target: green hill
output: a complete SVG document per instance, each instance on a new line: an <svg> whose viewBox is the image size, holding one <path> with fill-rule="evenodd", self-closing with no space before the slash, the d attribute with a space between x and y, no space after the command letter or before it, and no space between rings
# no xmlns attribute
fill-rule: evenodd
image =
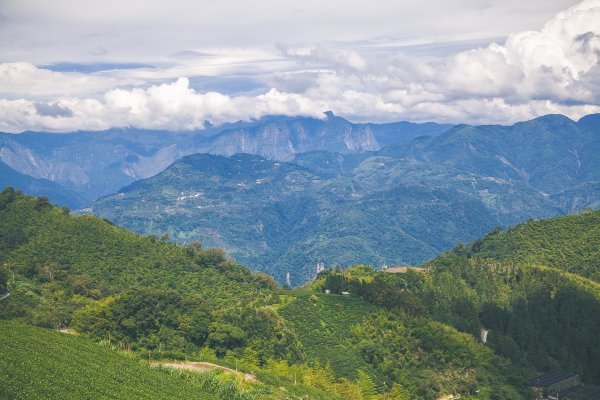
<svg viewBox="0 0 600 400"><path fill-rule="evenodd" d="M302 357L294 335L272 310L271 305L277 302L280 288L271 278L263 274L255 274L227 258L221 249L201 249L199 244L178 246L156 238L136 235L93 216L72 217L66 210L50 205L46 199L24 196L9 188L0 193L0 286L10 277L11 296L0 303L0 318L10 318L46 327L58 328L71 326L90 337L108 339L141 349L192 352L208 346L221 355L229 351L242 352L245 347L253 346L263 361L271 357L298 359Z"/></svg>
<svg viewBox="0 0 600 400"><path fill-rule="evenodd" d="M460 395L466 399L531 399L527 381L537 370L564 369L576 371L590 384L600 380L597 328L600 324L600 288L597 282L559 269L536 264L478 256L476 251L522 227L500 234L496 231L469 245L461 245L426 264L427 271L390 274L359 265L344 271L326 269L307 290L284 291L269 277L236 264L217 249L203 249L199 243L180 246L159 238L136 235L93 216L70 216L68 210L50 205L47 199L30 197L8 188L0 193L0 287L9 287L10 296L0 301L0 317L45 327L74 329L81 337L72 337L6 322L0 328L8 333L0 347L5 362L21 366L19 375L6 375L8 397L31 381L39 380L40 397L60 398L59 389L44 380L56 369L59 383L78 371L51 366L63 355L82 371L87 371L86 357L53 345L46 352L36 350L31 334L49 337L38 342L66 341L73 352L81 346L96 346L91 339L129 350L148 358L205 360L255 373L260 382L244 393L239 383L222 387L249 398L295 398L372 400L417 398L436 399L448 395ZM543 230L555 225L575 236L552 235L555 255L565 253L574 237L586 237L591 246L579 246L579 260L592 260L595 237L584 232L595 232L598 212L585 212L579 215L546 221ZM155 371L176 382L185 382L218 395L219 382L208 385L202 378ZM126 368L108 361L98 376L114 376ZM31 342L33 358L21 350L10 353L11 344ZM520 235L518 241L539 235L540 229ZM489 331L487 345L479 339L481 327ZM38 357L42 371L28 365ZM111 353L135 365L146 368L137 361ZM539 243L533 240L530 250L535 253ZM80 375L71 382L79 386ZM349 290L349 297L338 294Z"/></svg>
<svg viewBox="0 0 600 400"><path fill-rule="evenodd" d="M291 322L298 333L299 337L303 344L308 357L318 360L323 365L329 363L334 371L351 378L358 378L357 372L361 370L376 375L372 366L360 357L351 342L352 336L352 328L362 322L365 317L377 311L376 307L357 298L338 296L331 296L320 294L314 294L316 301L311 301L312 292L297 292L295 300L281 309L280 314L287 320Z"/></svg>
<svg viewBox="0 0 600 400"><path fill-rule="evenodd" d="M296 328L306 351L307 359L317 360L342 376L360 381L367 381L374 391L389 391L391 386L406 396L399 399L409 398L436 399L444 395L460 395L468 399L509 398L514 399L527 398L529 394L525 383L520 380L516 371L522 371L522 366L511 366L508 360L495 356L490 350L470 336L431 319L389 312L353 295L348 296L300 291L294 292L295 300L283 307L279 313ZM362 271L352 268L350 273Z"/></svg>
<svg viewBox="0 0 600 400"><path fill-rule="evenodd" d="M137 360L78 337L9 321L0 321L0 398L5 399L173 399L220 399L217 394L208 392L198 383L173 373L148 366Z"/></svg>
<svg viewBox="0 0 600 400"><path fill-rule="evenodd" d="M513 366L522 366L543 371L558 370L576 370L587 383L600 384L600 340L598 334L600 323L600 284L586 276L597 279L600 217L600 211L585 211L580 214L558 217L542 221L530 221L505 231L495 230L484 237L467 245L459 244L452 250L426 263L424 273L412 272L394 274L356 267L343 272L323 271L313 286L322 289L328 288L335 293L345 290L360 296L373 304L401 314L424 316L480 338L482 329L488 332L488 344L497 354L510 359Z"/></svg>
<svg viewBox="0 0 600 400"><path fill-rule="evenodd" d="M549 219L537 221L533 220L520 224L505 231L492 231L482 239L469 244L469 249L472 253L472 257L506 260L521 263L534 263L558 268L587 277L600 282L600 210L596 210Z"/></svg>

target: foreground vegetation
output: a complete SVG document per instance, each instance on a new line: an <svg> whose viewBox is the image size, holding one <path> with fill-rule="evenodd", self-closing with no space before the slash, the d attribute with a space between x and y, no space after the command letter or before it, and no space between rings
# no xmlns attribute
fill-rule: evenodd
<svg viewBox="0 0 600 400"><path fill-rule="evenodd" d="M488 331L488 344L499 355L509 359L514 367L521 365L534 369L547 371L559 369L577 371L587 383L600 383L600 339L597 332L600 322L600 284L583 276L596 276L600 271L599 211L585 211L579 215L560 217L545 221L531 221L504 232L495 229L485 237L466 246L462 244L425 265L427 273L409 271L404 274L391 274L360 266L343 271L324 271L313 285L315 289L329 289L335 292L350 291L372 303L392 311L396 314L418 316L426 315L435 320L452 326L477 338L483 329ZM580 271L581 275L571 273L564 270ZM549 264L563 269L548 267L541 264Z"/></svg>
<svg viewBox="0 0 600 400"><path fill-rule="evenodd" d="M0 294L9 288L10 296L0 301L0 319L20 322L0 322L4 334L0 341L2 371L0 396L11 398L64 398L65 389L84 397L161 398L144 391L144 379L169 380L165 393L207 392L219 398L244 399L435 399L452 394L467 399L532 399L526 380L539 370L562 369L577 371L587 383L599 383L600 285L584 276L594 277L597 264L597 211L548 221L540 231L526 225L505 232L493 231L481 240L458 247L426 264L427 273L388 274L362 265L344 270L325 270L312 285L301 290L283 290L268 276L251 272L227 258L220 249L203 249L199 242L181 247L159 238L136 235L95 217L70 217L68 210L50 205L46 199L26 196L8 187L0 195ZM259 382L249 383L216 374L148 369L142 360L204 360L255 374ZM562 262L542 267L559 254L570 254L567 248L577 239L554 232L569 231L576 220L579 237L586 237L593 244L579 246L570 268L583 276L561 270ZM524 260L509 257L517 244L536 256ZM81 337L73 337L21 324L57 329L70 328ZM93 343L90 339L124 351L127 357ZM487 344L480 342L481 328L489 332ZM129 375L139 376L139 391L136 382L122 378ZM539 243L552 243L552 253L545 249ZM553 232L541 241L538 232ZM536 239L528 243L529 231Z"/></svg>
<svg viewBox="0 0 600 400"><path fill-rule="evenodd" d="M109 399L185 399L219 399L216 393L211 393L204 389L200 383L169 372L144 365L134 358L123 355L87 340L77 337L8 321L0 321L0 399L64 399L68 398Z"/></svg>
<svg viewBox="0 0 600 400"><path fill-rule="evenodd" d="M300 361L302 354L294 334L270 306L277 302L280 288L271 278L263 274L254 274L230 260L218 249L201 249L199 243L181 247L161 241L156 238L136 235L95 217L71 217L65 209L52 206L43 198L25 196L8 189L0 194L0 279L11 278L11 296L0 304L0 318L9 318L49 328L73 327L87 336L122 343L130 348L191 353L207 346L220 355L232 350L240 352L247 346L256 352L261 360L274 357Z"/></svg>

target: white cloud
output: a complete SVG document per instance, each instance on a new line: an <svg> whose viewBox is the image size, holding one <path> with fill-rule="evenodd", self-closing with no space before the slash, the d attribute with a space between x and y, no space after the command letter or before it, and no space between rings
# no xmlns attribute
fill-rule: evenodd
<svg viewBox="0 0 600 400"><path fill-rule="evenodd" d="M92 95L103 92L118 85L127 85L144 82L136 78L118 79L111 77L77 73L56 72L46 69L38 68L31 63L23 62L0 63L0 96L7 98L17 98L23 96L34 98L54 97L58 94L68 96Z"/></svg>
<svg viewBox="0 0 600 400"><path fill-rule="evenodd" d="M600 112L600 0L586 0L550 18L541 29L517 32L508 36L504 42L439 56L418 56L398 52L380 51L383 40L295 46L279 45L277 49L211 47L207 52L187 52L180 63L168 63L151 68L126 69L93 73L55 72L25 62L0 64L0 113L0 130L18 132L26 129L60 131L80 129L104 129L114 126L180 130L201 128L205 119L215 123L260 117L269 114L321 116L329 110L355 121L390 121L399 120L484 123L507 123L549 113L562 113L576 119L585 114ZM187 78L241 76L245 75L264 83L267 88L260 93L230 95L217 91L202 92L194 89Z"/></svg>
<svg viewBox="0 0 600 400"><path fill-rule="evenodd" d="M475 95L484 95L508 97L514 100L526 101L530 99L548 99L559 102L594 102L597 94L586 89L586 82L597 78L597 70L593 69L598 65L600 48L600 0L587 0L558 14L546 23L540 31L528 31L516 33L509 36L504 45L493 44L487 47L460 53L450 58L445 65L449 73L445 75L447 80L443 88L450 87L452 93L466 92Z"/></svg>
<svg viewBox="0 0 600 400"><path fill-rule="evenodd" d="M401 43L416 43L503 37L510 33L541 24L556 12L574 4L575 0L506 0L493 2L476 0L421 0L417 2L380 0L336 0L320 1L258 0L254 1L222 0L217 2L205 0L105 0L101 1L83 0L2 0L0 4L0 14L4 17L0 26L0 62L25 61L35 64L47 64L59 61L86 62L130 62L134 51L136 62L153 63L182 51L204 52L209 48L271 48L274 43L320 43L325 41L352 42L385 38L392 38Z"/></svg>
<svg viewBox="0 0 600 400"><path fill-rule="evenodd" d="M64 98L52 103L42 103L24 99L12 100L0 99L0 131L17 132L25 130L68 131L77 129L88 130L100 130L112 127L135 126L141 128L180 130L201 129L205 120L218 123L235 120L257 118L264 115L307 115L323 119L321 110L324 105L298 94L278 92L275 88L262 95L252 97L244 96L230 97L216 92L198 93L190 87L188 78L181 78L171 83L152 86L146 89L136 88L128 90L122 89L114 89L107 92L101 100L93 99Z"/></svg>
<svg viewBox="0 0 600 400"><path fill-rule="evenodd" d="M363 71L366 66L365 60L356 52L344 49L333 49L322 46L318 46L313 48L308 48L291 50L286 46L279 43L276 47L281 51L284 56L302 63L314 64L314 63L337 67L337 69Z"/></svg>

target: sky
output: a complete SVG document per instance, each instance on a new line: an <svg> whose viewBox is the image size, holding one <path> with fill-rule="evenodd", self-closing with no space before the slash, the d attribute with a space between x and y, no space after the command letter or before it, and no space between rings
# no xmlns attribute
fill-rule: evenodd
<svg viewBox="0 0 600 400"><path fill-rule="evenodd" d="M322 117L327 110L355 122L430 121L447 123L508 124L556 112L577 119L586 114L600 112L600 0L569 1L565 0L422 0L415 2L388 0L351 1L277 0L242 1L142 0L0 0L0 131L18 133L27 130L61 132L131 126L140 128L178 130L201 129L207 120L215 124L276 114Z"/></svg>

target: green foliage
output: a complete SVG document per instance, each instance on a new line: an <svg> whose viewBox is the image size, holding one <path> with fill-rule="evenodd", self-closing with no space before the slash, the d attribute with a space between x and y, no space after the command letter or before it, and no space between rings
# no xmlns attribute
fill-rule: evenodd
<svg viewBox="0 0 600 400"><path fill-rule="evenodd" d="M595 332L600 323L600 285L582 276L594 276L598 273L599 211L586 211L581 214L556 218L544 221L531 221L505 231L495 229L483 238L467 245L459 244L452 250L426 264L427 273L408 272L403 274L392 274L366 269L360 265L343 272L328 270L322 272L315 287L337 291L349 291L372 303L402 315L425 316L450 325L479 339L481 327L489 330L489 344L497 354L512 362L515 370L525 369L525 374L534 375L533 370L576 370L585 382L600 383L600 371L598 367L600 340ZM507 384L498 382L489 386L493 393L505 393ZM522 384L517 374L509 373L507 383L514 388ZM464 358L453 352L459 367L466 367L472 356ZM374 358L370 348L366 346L365 351ZM582 277L564 270L577 271ZM543 262L553 267L539 266Z"/></svg>
<svg viewBox="0 0 600 400"><path fill-rule="evenodd" d="M593 211L586 210L581 213L539 221L531 220L504 231L495 230L489 233L485 237L470 244L468 257L489 258L511 261L518 263L533 263L558 268L587 277L600 283L600 210Z"/></svg>
<svg viewBox="0 0 600 400"><path fill-rule="evenodd" d="M490 344L501 354L515 361L524 359L540 370L575 370L589 383L600 383L599 352L600 340L594 332L600 324L600 286L597 282L600 271L600 211L585 211L580 214L564 216L541 221L529 221L504 231L494 230L481 239L461 248L456 248L432 261L429 265L432 270L432 280L441 274L449 275L453 285L466 285L463 296L454 296L430 306L438 318L466 330L466 317L449 308L449 302L462 298L474 311L468 314L490 330ZM439 299L439 285L431 282L427 297Z"/></svg>
<svg viewBox="0 0 600 400"><path fill-rule="evenodd" d="M11 289L11 296L0 303L0 318L15 318L44 327L59 328L71 326L89 337L119 342L136 349L194 352L208 342L223 356L228 349L242 352L246 345L258 352L261 363L272 357L298 360L303 356L295 335L269 306L278 302L280 288L272 279L262 274L254 274L226 257L221 249L201 249L199 245L179 246L129 232L91 216L73 217L48 204L47 199L29 197L8 189L0 193L0 267L15 273L17 283Z"/></svg>
<svg viewBox="0 0 600 400"><path fill-rule="evenodd" d="M4 290L7 286L9 278L9 273L7 268L3 266L0 266L0 292L4 294Z"/></svg>
<svg viewBox="0 0 600 400"><path fill-rule="evenodd" d="M369 399L377 394L376 386L371 376L364 372L358 369L357 373L358 375L357 384L360 389L361 394L365 399Z"/></svg>
<svg viewBox="0 0 600 400"><path fill-rule="evenodd" d="M0 397L4 399L59 399L63 398L126 399L222 399L235 397L222 397L195 381L183 379L167 371L151 368L133 358L120 354L84 339L8 321L0 321Z"/></svg>
<svg viewBox="0 0 600 400"><path fill-rule="evenodd" d="M313 360L317 360L323 365L329 363L332 369L337 373L352 379L358 378L357 371L361 370L367 373L375 374L372 367L362 359L351 343L352 335L352 327L361 322L365 316L376 311L376 308L365 302L355 298L317 294L312 294L308 292L293 292L297 295L295 300L280 309L280 314L295 328L302 343L307 357ZM318 298L314 303L309 299L313 296Z"/></svg>
<svg viewBox="0 0 600 400"><path fill-rule="evenodd" d="M409 398L435 399L451 394L480 399L530 398L526 379L537 369L565 369L577 371L590 384L600 380L598 365L600 343L595 331L600 324L600 286L594 281L555 268L526 264L510 257L509 247L543 231L556 232L543 241L532 240L528 248L534 256L527 262L543 262L571 254L564 247L581 235L593 244L580 246L574 259L583 275L595 271L597 211L546 222L541 229L532 222L505 232L496 229L481 240L457 247L427 264L425 272L384 273L363 265L344 270L324 270L309 290L283 292L271 278L239 266L218 249L203 249L199 243L180 246L151 237L138 236L92 216L74 217L40 199L31 198L9 189L0 193L0 283L10 280L11 296L0 302L0 317L52 328L74 327L81 335L138 351L149 359L198 357L254 371L266 382L240 392L240 383L223 382L221 377L159 371L155 372L225 398L294 398L298 397L360 399ZM46 355L42 363L49 370L56 369L63 380L76 370L59 370ZM10 399L18 383L29 378L22 370L5 390ZM25 343L12 323L0 322L12 332L9 341ZM478 341L481 326L489 330L488 347ZM113 374L120 368L108 361L106 373ZM53 334L25 327L24 333ZM500 260L489 259L491 248L498 252ZM57 335L65 340L84 343L83 339ZM553 242L552 251L537 249ZM14 358L23 364L22 350ZM337 295L346 290L351 296ZM509 237L518 231L518 239ZM321 293L328 288L333 294ZM565 234L571 229L579 233Z"/></svg>
<svg viewBox="0 0 600 400"><path fill-rule="evenodd" d="M226 323L221 323L215 322L210 325L209 329L208 342L211 348L216 349L217 355L224 356L227 350L242 347L247 339L244 331L237 327L237 326Z"/></svg>
<svg viewBox="0 0 600 400"><path fill-rule="evenodd" d="M388 398L394 393L411 398L436 399L445 394L459 394L479 399L478 391L493 391L493 387L515 385L519 388L514 399L527 398L526 382L515 382L511 380L510 363L496 356L471 336L457 331L443 324L428 319L395 314L383 311L356 297L341 296L295 291L296 299L280 309L280 313L296 328L306 351L307 359L330 365L334 374L354 380L364 398ZM375 281L370 279L379 273L361 266L344 272L345 282L352 282L356 279L363 279L365 288ZM310 301L312 295L319 299L314 303ZM359 293L358 288L353 286L354 293ZM325 275L337 274L328 270Z"/></svg>

